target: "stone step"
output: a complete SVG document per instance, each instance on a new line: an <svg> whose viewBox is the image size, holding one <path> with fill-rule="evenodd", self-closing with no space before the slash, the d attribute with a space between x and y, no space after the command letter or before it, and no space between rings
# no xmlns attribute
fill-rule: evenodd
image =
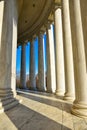
<svg viewBox="0 0 87 130"><path fill-rule="evenodd" d="M1 113L10 109L14 107L18 104L19 104L19 100L17 100L13 98L12 100L11 98L9 102L9 100L4 102L5 103L1 103L4 105L0 106L0 113Z"/></svg>
<svg viewBox="0 0 87 130"><path fill-rule="evenodd" d="M13 98L13 94L11 94L11 95L3 97L0 96L0 102L2 101L6 101L5 100Z"/></svg>
<svg viewBox="0 0 87 130"><path fill-rule="evenodd" d="M2 107L14 101L16 99L12 98L9 98L11 99L7 99L5 100L0 102L0 107Z"/></svg>
<svg viewBox="0 0 87 130"><path fill-rule="evenodd" d="M10 96L14 94L10 93L5 93L7 94L3 93L0 93L0 99L6 97L8 97L10 94Z"/></svg>

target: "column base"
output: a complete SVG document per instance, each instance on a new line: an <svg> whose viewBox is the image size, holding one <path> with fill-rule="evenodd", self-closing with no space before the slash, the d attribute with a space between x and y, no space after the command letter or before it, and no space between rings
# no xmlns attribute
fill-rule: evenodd
<svg viewBox="0 0 87 130"><path fill-rule="evenodd" d="M64 100L73 102L75 99L74 97L68 96L64 96L63 99Z"/></svg>
<svg viewBox="0 0 87 130"><path fill-rule="evenodd" d="M64 91L60 90L61 91L57 91L54 93L58 96L64 96Z"/></svg>
<svg viewBox="0 0 87 130"><path fill-rule="evenodd" d="M0 104L0 113L1 113L10 109L16 106L19 102L17 99L10 97L9 98L5 98L1 99Z"/></svg>
<svg viewBox="0 0 87 130"><path fill-rule="evenodd" d="M22 85L21 84L19 88L22 89L26 89L27 87Z"/></svg>
<svg viewBox="0 0 87 130"><path fill-rule="evenodd" d="M29 88L26 87L22 87L19 89L24 89L25 90Z"/></svg>
<svg viewBox="0 0 87 130"><path fill-rule="evenodd" d="M45 90L43 89L36 89L41 92L45 92Z"/></svg>
<svg viewBox="0 0 87 130"><path fill-rule="evenodd" d="M0 113L1 113L10 109L16 106L20 101L15 98L16 94L14 94L17 92L14 92L14 93L13 95L12 91L8 90L3 89L5 90L0 90Z"/></svg>
<svg viewBox="0 0 87 130"><path fill-rule="evenodd" d="M83 118L87 118L87 105L81 104L74 104L71 110L72 114L76 115L77 116Z"/></svg>
<svg viewBox="0 0 87 130"><path fill-rule="evenodd" d="M63 99L64 100L72 102L75 100L75 97L73 93L65 93Z"/></svg>
<svg viewBox="0 0 87 130"><path fill-rule="evenodd" d="M31 87L30 86L29 90L37 91L37 88Z"/></svg>
<svg viewBox="0 0 87 130"><path fill-rule="evenodd" d="M51 90L48 90L45 92L50 93L55 93Z"/></svg>
<svg viewBox="0 0 87 130"><path fill-rule="evenodd" d="M44 87L42 88L37 87L37 90L41 92L45 92L46 91Z"/></svg>

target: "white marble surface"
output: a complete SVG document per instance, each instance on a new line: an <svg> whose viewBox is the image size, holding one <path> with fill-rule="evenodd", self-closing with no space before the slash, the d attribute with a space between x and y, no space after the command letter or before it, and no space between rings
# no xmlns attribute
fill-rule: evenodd
<svg viewBox="0 0 87 130"><path fill-rule="evenodd" d="M54 40L53 30L53 26L51 23L49 26L48 24L47 33L47 91L50 92L55 92L56 88L56 79L55 64L55 55Z"/></svg>
<svg viewBox="0 0 87 130"><path fill-rule="evenodd" d="M60 96L63 95L64 95L65 91L65 78L64 63L64 54L63 41L63 37L62 22L62 10L63 9L59 8L55 10L54 15L54 20L55 32L55 36L56 50L56 57L55 55L56 59L55 63L56 61L56 94Z"/></svg>
<svg viewBox="0 0 87 130"><path fill-rule="evenodd" d="M67 100L74 100L75 98L75 90L74 75L74 70L73 61L73 57L72 42L71 30L70 19L70 15L69 4L69 0L62 0L62 12L63 24L63 28L64 44L64 51L65 67L65 95L64 99Z"/></svg>

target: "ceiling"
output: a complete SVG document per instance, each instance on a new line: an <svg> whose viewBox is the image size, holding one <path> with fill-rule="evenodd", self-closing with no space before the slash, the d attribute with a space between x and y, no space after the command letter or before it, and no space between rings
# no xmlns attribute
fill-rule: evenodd
<svg viewBox="0 0 87 130"><path fill-rule="evenodd" d="M38 29L42 26L45 21L47 21L49 15L54 5L54 0L23 0L19 0L18 3L19 16L18 25L18 40L19 44L21 42L25 42L26 40L30 40L30 39L34 33L38 31ZM59 2L59 0L55 0L55 1Z"/></svg>

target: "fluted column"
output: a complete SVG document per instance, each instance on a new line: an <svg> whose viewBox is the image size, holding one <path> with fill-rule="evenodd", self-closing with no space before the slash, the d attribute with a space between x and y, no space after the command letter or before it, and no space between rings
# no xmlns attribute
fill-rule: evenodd
<svg viewBox="0 0 87 130"><path fill-rule="evenodd" d="M29 84L30 87L29 88L33 90L36 90L36 81L35 68L35 51L34 42L34 38L33 38L30 44L30 86Z"/></svg>
<svg viewBox="0 0 87 130"><path fill-rule="evenodd" d="M17 8L17 4L15 0L6 0L8 1L3 2L5 1L0 2L0 112L4 112L2 111L7 110L16 105L17 105L18 101L13 97L16 97L16 56L17 40L17 21L18 17Z"/></svg>
<svg viewBox="0 0 87 130"><path fill-rule="evenodd" d="M53 30L53 26L52 25L48 25L47 32L47 92L55 92L56 86L56 81L55 66L55 59L54 44Z"/></svg>
<svg viewBox="0 0 87 130"><path fill-rule="evenodd" d="M20 80L21 84L21 88L25 89L26 87L26 44L22 44L21 55L21 79Z"/></svg>
<svg viewBox="0 0 87 130"><path fill-rule="evenodd" d="M44 55L45 51L44 42L44 33L42 32L40 32L38 38L39 42L38 40L38 62L39 60L38 67L38 90L41 91L45 91L46 89L46 82L45 69L45 62Z"/></svg>
<svg viewBox="0 0 87 130"><path fill-rule="evenodd" d="M63 42L62 27L62 21L61 12L61 8L57 8L54 13L54 17L55 23L54 21L55 29L55 35L56 49L56 94L59 96L64 95L65 89L65 83L64 68L64 57L63 46Z"/></svg>
<svg viewBox="0 0 87 130"><path fill-rule="evenodd" d="M80 4L80 0L73 0L74 5L74 9L75 25L76 38L75 49L76 47L74 55L75 59L74 58L75 62L75 75L76 87L75 91L76 89L76 101L75 99L74 103L72 110L72 114L73 113L78 116L82 117L86 117L87 119L87 75L86 60L85 51L84 44L83 31L82 26L81 11Z"/></svg>
<svg viewBox="0 0 87 130"><path fill-rule="evenodd" d="M65 58L64 56L65 60L65 92L66 90L64 99L67 100L74 100L75 95L75 91L74 88L75 90L74 79L74 73L73 60L73 56L72 45L71 30L70 19L69 4L69 0L62 0L62 9L63 13L62 11L63 21L63 27L64 43L64 54Z"/></svg>

